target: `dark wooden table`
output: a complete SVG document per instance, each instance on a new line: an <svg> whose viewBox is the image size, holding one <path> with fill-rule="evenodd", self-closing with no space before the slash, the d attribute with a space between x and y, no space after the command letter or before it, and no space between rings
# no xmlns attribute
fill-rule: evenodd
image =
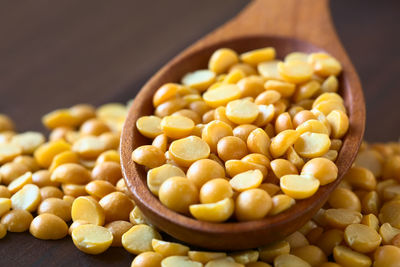
<svg viewBox="0 0 400 267"><path fill-rule="evenodd" d="M19 130L44 130L39 121L42 115L56 108L67 107L77 103L91 103L97 105L113 101L125 102L133 97L147 79L160 67L181 50L234 15L248 3L243 0L218 1L214 0L192 1L177 0L155 1L123 0L119 1L95 0L80 1L76 0L62 1L39 0L27 1L2 0L0 6L0 113L7 113L16 121ZM397 140L400 135L400 54L399 49L400 1L354 1L334 0L331 4L334 21L341 39L360 75L367 102L367 120L366 139L371 142ZM28 234L9 234L0 243L0 266L130 266L133 256L119 248L113 248L99 256L85 255L75 248L69 237L59 241L43 241L35 239Z"/></svg>

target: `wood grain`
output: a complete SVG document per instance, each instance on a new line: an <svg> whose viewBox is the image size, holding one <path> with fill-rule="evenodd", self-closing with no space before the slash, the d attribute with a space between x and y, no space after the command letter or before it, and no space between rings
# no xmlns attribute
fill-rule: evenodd
<svg viewBox="0 0 400 267"><path fill-rule="evenodd" d="M124 177L136 203L151 223L165 232L178 239L194 245L213 250L233 250L248 249L264 245L281 239L297 230L305 223L323 206L329 195L340 182L354 160L363 136L365 123L365 105L361 84L353 66L339 41L331 21L327 0L254 0L235 18L195 43L174 58L159 70L143 87L136 97L128 114L121 137L121 159ZM142 116L153 114L152 97L158 88L168 82L179 82L181 77L186 73L207 67L208 60L213 52L220 47L228 47L240 53L266 46L274 46L277 51L277 57L282 59L286 54L295 51L311 52L326 51L336 57L343 64L343 71L340 77L341 91L349 114L350 127L336 161L339 171L337 180L320 188L312 197L299 201L290 209L278 215L260 220L247 222L227 222L222 224L202 222L177 213L165 207L148 189L144 167L132 162L131 155L134 149L145 144L149 144L149 140L140 134L136 127L136 120ZM283 18L277 25L274 18Z"/></svg>
<svg viewBox="0 0 400 267"><path fill-rule="evenodd" d="M174 0L164 1L152 1L122 0L117 3L103 0L76 1L52 1L48 0L26 1L3 0L0 10L0 111L10 114L17 122L20 130L43 130L39 120L43 114L57 107L66 107L79 102L88 102L97 105L111 101L125 101L133 97L148 78L161 66L180 51L236 14L248 2L243 0L217 1L213 0L193 1ZM366 139L372 141L386 141L398 139L400 131L400 107L397 103L400 98L400 82L398 76L400 37L398 33L400 1L332 1L331 6L334 22L341 40L360 75L367 102L367 120ZM34 239L28 233L10 234L1 242L0 266L129 266L133 256L120 249L114 249L99 256L87 256L76 249L69 238L54 242Z"/></svg>

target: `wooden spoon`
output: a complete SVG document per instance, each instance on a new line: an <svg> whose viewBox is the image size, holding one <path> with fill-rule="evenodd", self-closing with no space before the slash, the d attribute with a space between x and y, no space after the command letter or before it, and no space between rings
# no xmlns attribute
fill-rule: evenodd
<svg viewBox="0 0 400 267"><path fill-rule="evenodd" d="M238 16L194 44L175 57L153 76L144 86L136 97L129 111L122 134L121 149L122 167L126 183L136 203L148 220L159 229L180 240L200 247L217 250L233 250L254 248L283 238L303 226L324 204L332 191L340 182L354 160L362 140L365 124L365 105L361 84L354 68L339 40L333 26L329 11L328 0L254 0ZM143 167L136 164L131 160L131 154L134 148L151 142L141 135L134 124L139 117L153 113L152 96L161 85L168 82L178 82L185 73L198 69L206 68L209 57L217 48L226 47L234 49L239 53L267 46L276 47L278 59L293 51L313 52L325 51L337 58L343 64L343 72L340 77L340 92L344 99L349 116L350 128L345 138L336 163L339 169L338 179L333 183L323 186L310 198L300 201L292 208L278 215L255 221L243 222L212 223L199 221L177 213L165 207L148 189L146 183L146 173Z"/></svg>

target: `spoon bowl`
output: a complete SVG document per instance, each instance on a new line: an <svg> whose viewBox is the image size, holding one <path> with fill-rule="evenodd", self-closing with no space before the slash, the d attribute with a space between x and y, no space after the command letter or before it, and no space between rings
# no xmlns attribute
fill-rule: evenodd
<svg viewBox="0 0 400 267"><path fill-rule="evenodd" d="M331 192L336 188L351 165L355 158L363 136L365 120L365 112L364 101L360 83L354 68L339 43L339 50L335 51L314 40L307 38L284 36L278 36L269 32L265 34L263 30L247 33L217 35L218 32L229 32L240 19L266 6L266 2L277 5L278 1L268 0L256 0L237 18L189 48L172 60L153 76L141 90L136 97L129 111L121 137L121 156L123 173L127 185L136 203L146 217L148 221L163 231L180 240L197 246L214 250L234 250L254 248L283 238L300 228L320 209L327 200ZM151 192L147 186L145 168L131 161L131 153L136 147L150 143L150 140L141 135L135 126L136 120L142 116L152 114L154 110L152 103L152 97L156 90L162 85L169 82L179 82L182 76L188 72L207 67L208 60L213 52L218 48L225 47L231 48L239 53L268 46L276 47L277 57L281 59L290 52L299 51L308 53L321 51L329 53L336 57L343 64L343 71L339 78L340 91L349 114L350 128L343 141L343 145L335 162L339 170L338 179L332 183L321 187L312 197L302 200L298 200L294 206L288 210L275 216L266 217L258 221L214 223L200 221L173 211L164 206ZM284 0L287 4L296 5L296 1L312 3L318 5L317 0ZM320 1L325 3L327 9L327 1Z"/></svg>

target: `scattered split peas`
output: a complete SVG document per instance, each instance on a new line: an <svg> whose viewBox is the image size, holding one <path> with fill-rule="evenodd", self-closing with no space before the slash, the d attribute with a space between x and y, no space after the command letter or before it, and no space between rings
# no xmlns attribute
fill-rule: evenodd
<svg viewBox="0 0 400 267"><path fill-rule="evenodd" d="M260 219L268 215L272 216L285 211L295 204L295 200L311 197L320 187L336 180L338 172L335 161L349 126L349 121L342 97L336 93L338 85L336 76L340 74L342 68L339 62L328 54L295 52L287 55L283 61L276 58L276 50L272 47L265 47L240 54L229 48L222 48L215 51L209 59L208 68L188 73L182 78L182 84L168 83L160 87L153 96L154 114L138 118L135 128L144 136L153 140L151 144L138 147L131 153L133 161L148 168L147 184L153 194L159 197L162 203L173 210L192 216L200 220L221 222L222 218L230 219L230 213L240 220ZM263 205L264 211L254 216L241 215L244 207L236 206L242 201L234 201L232 213L230 198L250 190L260 188L265 178L278 184L284 195L274 199L275 206L271 212L271 204ZM227 199L205 195L208 189L201 189L207 182L214 179L228 179L231 188L220 192ZM271 202L267 190L262 193L252 193L248 196L258 196ZM222 207L226 216L214 216ZM172 181L180 184L183 188L173 186Z"/></svg>
<svg viewBox="0 0 400 267"><path fill-rule="evenodd" d="M257 249L232 253L197 251L178 243L163 241L159 233L147 223L140 211L125 193L125 185L115 167L102 162L120 162L114 152L99 154L98 158L86 159L93 162L92 168L81 163L81 155L77 154L79 161L63 162L56 167L74 163L86 170L83 178L69 178L70 172L57 177L56 181L50 180L56 168L48 170L63 152L52 153L46 152L52 158L46 168L40 165L30 151L22 158L11 159L0 167L1 178L11 187L0 186L0 240L9 232L29 232L38 239L61 239L70 231L74 244L85 253L96 254L101 253L111 246L122 246L130 252L137 255L132 262L132 267L157 266L246 266L250 267L281 266L320 266L324 267L343 266L397 266L400 259L400 217L398 165L400 154L400 145L396 143L369 145L364 143L356 161L326 205L308 222L300 229L285 239ZM243 164L227 164L227 166L250 166L254 168L240 171L224 167L224 160L213 154L209 157L197 160L186 169L175 162L163 163L160 167L151 169L148 180L158 191L166 181L175 176L182 178L196 194L189 193L196 201L188 206L202 220L218 219L227 209L232 214L218 221L234 218L245 221L262 218L267 214L272 216L290 208L295 202L296 198L282 192L283 188L269 181L262 180L261 184L254 188L260 179L261 167L270 169L269 175L281 182L294 175L296 179L318 180L321 185L336 180L337 168L333 162L323 157L304 159L302 164L298 163L300 158L292 145L277 159L271 157L271 151L267 154L253 152L235 160ZM259 127L252 124L230 126L232 133L228 136L235 136L246 142L250 133ZM100 112L109 124L113 120L109 117L121 119L121 106L113 104ZM71 116L76 116L77 127L88 119L96 117L95 109L88 108L87 112L69 111ZM84 188L84 196L76 198L66 195L66 185ZM317 112L306 121L298 117L298 125L317 118L321 115ZM338 150L342 143L332 138L331 149ZM328 60L319 65L330 65L331 72L336 65ZM32 172L31 179L18 179L28 172ZM64 217L72 214L73 222L68 230L70 219ZM243 181L241 177L254 172L250 178ZM254 69L255 63L246 66L248 70ZM116 122L110 129L117 129L120 124ZM108 213L110 222L104 225ZM224 136L217 138L216 149L220 140ZM64 140L68 144L73 145L73 141ZM70 146L64 151L72 151ZM296 55L295 61L302 55Z"/></svg>

